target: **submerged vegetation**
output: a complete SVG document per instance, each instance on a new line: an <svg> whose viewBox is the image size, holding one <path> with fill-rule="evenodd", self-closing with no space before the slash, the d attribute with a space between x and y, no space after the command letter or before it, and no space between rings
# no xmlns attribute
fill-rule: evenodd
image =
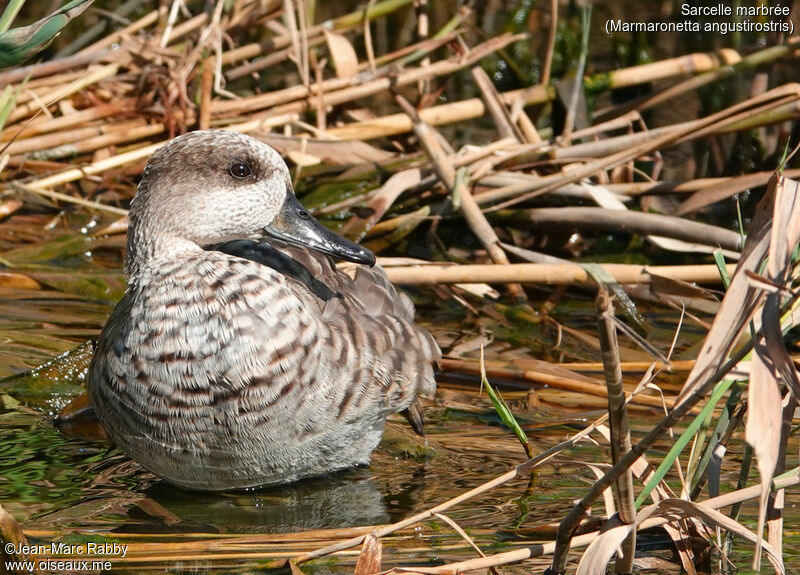
<svg viewBox="0 0 800 575"><path fill-rule="evenodd" d="M47 543L125 543L125 555L101 548L115 570L245 572L275 568L312 572L455 573L474 570L575 572L662 570L701 572L766 567L780 573L800 568L797 533L783 533L784 514L800 480L794 415L800 393L795 339L800 202L797 120L800 114L796 37L766 32L696 36L604 33L603 21L674 22L686 17L633 3L479 2L388 0L326 5L309 0L246 0L112 4L115 9L75 0L46 18L33 3L11 0L0 24L0 154L0 511L0 535L3 560L82 559L74 549L41 547ZM187 494L164 486L102 442L80 399L93 340L125 287L121 267L129 203L145 161L165 140L189 130L210 128L245 131L278 149L291 168L301 201L332 228L376 251L392 282L406 287L444 352L438 395L425 406L432 424L425 444L391 428L372 468L271 491L226 496ZM68 404L60 434L49 423Z"/></svg>

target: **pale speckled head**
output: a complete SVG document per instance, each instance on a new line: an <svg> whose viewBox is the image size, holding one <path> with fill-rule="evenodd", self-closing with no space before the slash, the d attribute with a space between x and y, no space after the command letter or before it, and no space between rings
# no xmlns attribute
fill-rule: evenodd
<svg viewBox="0 0 800 575"><path fill-rule="evenodd" d="M290 174L280 155L268 145L248 135L220 130L194 131L175 138L156 151L145 167L136 196L132 202L129 218L127 271L132 274L146 260L187 242L203 247L236 239L256 239L270 236L340 258L361 263L374 264L374 254L331 232L319 224L298 202L292 189Z"/></svg>

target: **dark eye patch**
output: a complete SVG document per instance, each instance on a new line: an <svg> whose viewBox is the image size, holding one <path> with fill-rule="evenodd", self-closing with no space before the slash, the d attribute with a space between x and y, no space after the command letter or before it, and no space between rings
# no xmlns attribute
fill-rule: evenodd
<svg viewBox="0 0 800 575"><path fill-rule="evenodd" d="M229 169L230 175L238 179L243 179L253 174L250 167L246 162L234 162Z"/></svg>

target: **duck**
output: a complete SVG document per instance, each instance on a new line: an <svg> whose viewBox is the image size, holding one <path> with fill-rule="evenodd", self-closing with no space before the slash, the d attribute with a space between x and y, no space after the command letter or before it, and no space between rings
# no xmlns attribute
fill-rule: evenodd
<svg viewBox="0 0 800 575"><path fill-rule="evenodd" d="M147 162L130 208L125 266L127 289L102 329L87 376L88 395L94 412L113 442L131 459L166 482L188 490L219 491L283 484L368 464L390 414L403 413L419 433L423 432L419 398L436 393L435 373L442 354L433 336L414 322L415 310L409 298L394 288L372 252L322 226L296 198L288 168L278 152L253 136L225 130L200 130L175 137L157 150ZM340 270L334 259L355 264L352 275Z"/></svg>

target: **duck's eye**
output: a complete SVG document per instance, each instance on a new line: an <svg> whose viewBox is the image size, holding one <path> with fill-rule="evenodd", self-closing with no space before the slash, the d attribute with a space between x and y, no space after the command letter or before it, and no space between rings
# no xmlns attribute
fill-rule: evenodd
<svg viewBox="0 0 800 575"><path fill-rule="evenodd" d="M302 219L309 219L312 217L311 216L308 211L304 209L301 209L297 211L297 215Z"/></svg>
<svg viewBox="0 0 800 575"><path fill-rule="evenodd" d="M232 176L238 179L242 179L247 177L251 175L252 171L247 163L237 162L239 163L235 163L230 167L229 172Z"/></svg>

